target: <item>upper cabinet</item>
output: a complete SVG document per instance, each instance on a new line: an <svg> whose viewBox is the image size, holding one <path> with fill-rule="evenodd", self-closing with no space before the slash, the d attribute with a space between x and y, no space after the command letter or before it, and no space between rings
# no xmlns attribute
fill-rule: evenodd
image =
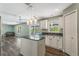
<svg viewBox="0 0 79 59"><path fill-rule="evenodd" d="M53 32L58 33L62 32L63 26L63 21L62 17L57 17L55 18L51 18L49 21L49 25L50 29L49 27L49 32Z"/></svg>
<svg viewBox="0 0 79 59"><path fill-rule="evenodd" d="M48 28L48 20L43 20L41 21L40 22L40 28L43 30L47 30Z"/></svg>
<svg viewBox="0 0 79 59"><path fill-rule="evenodd" d="M59 18L59 24L60 28L61 28L65 27L63 26L64 22L63 17L59 17L58 20Z"/></svg>
<svg viewBox="0 0 79 59"><path fill-rule="evenodd" d="M41 28L43 32L52 32L59 33L63 31L63 17L61 16L57 17L54 17L43 20L41 20L39 21L40 25L40 29Z"/></svg>

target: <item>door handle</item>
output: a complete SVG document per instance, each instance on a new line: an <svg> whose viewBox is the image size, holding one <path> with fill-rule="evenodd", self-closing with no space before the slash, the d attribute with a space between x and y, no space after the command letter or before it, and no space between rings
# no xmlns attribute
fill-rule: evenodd
<svg viewBox="0 0 79 59"><path fill-rule="evenodd" d="M71 39L74 39L74 37L71 37Z"/></svg>

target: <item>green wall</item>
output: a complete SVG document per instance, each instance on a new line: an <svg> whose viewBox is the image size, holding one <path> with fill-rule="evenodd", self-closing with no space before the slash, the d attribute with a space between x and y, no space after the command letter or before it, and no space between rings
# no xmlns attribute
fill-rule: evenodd
<svg viewBox="0 0 79 59"><path fill-rule="evenodd" d="M25 36L29 35L29 29L27 25L25 24L27 23L22 23L24 24L19 24L15 26L15 30L16 36ZM18 31L19 29L19 33Z"/></svg>
<svg viewBox="0 0 79 59"><path fill-rule="evenodd" d="M3 24L2 27L2 34L5 34L7 32L14 32L14 25L7 25Z"/></svg>

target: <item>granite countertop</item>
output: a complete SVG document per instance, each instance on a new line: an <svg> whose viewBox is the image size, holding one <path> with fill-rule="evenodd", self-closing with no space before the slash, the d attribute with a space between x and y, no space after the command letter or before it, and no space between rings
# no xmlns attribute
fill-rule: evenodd
<svg viewBox="0 0 79 59"><path fill-rule="evenodd" d="M16 36L19 38L23 38L35 41L43 40L45 37L41 37L40 39L32 39L28 36Z"/></svg>
<svg viewBox="0 0 79 59"><path fill-rule="evenodd" d="M54 35L63 36L63 33L59 33L47 32L42 32L42 35Z"/></svg>

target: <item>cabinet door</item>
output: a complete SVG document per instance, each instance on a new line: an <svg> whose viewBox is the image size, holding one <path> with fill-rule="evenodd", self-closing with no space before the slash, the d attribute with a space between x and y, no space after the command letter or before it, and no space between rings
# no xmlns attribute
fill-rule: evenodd
<svg viewBox="0 0 79 59"><path fill-rule="evenodd" d="M45 54L45 40L43 39L44 40L40 40L38 44L38 55L40 56L44 56Z"/></svg>
<svg viewBox="0 0 79 59"><path fill-rule="evenodd" d="M49 37L48 35L45 35L45 42L46 46L50 46L50 42Z"/></svg>
<svg viewBox="0 0 79 59"><path fill-rule="evenodd" d="M78 43L77 38L77 12L75 12L71 14L72 26L71 25L72 29L72 38L71 36L72 44L72 55L75 56L73 55L78 55L78 51L77 48L78 50L77 41Z"/></svg>
<svg viewBox="0 0 79 59"><path fill-rule="evenodd" d="M44 20L40 21L40 28L43 29L47 29L48 28L47 25L47 20Z"/></svg>
<svg viewBox="0 0 79 59"><path fill-rule="evenodd" d="M59 17L58 21L59 19L59 27L62 28L63 28L64 22L63 17Z"/></svg>
<svg viewBox="0 0 79 59"><path fill-rule="evenodd" d="M32 44L31 40L27 39L21 38L21 53L26 56L31 56L32 54Z"/></svg>
<svg viewBox="0 0 79 59"><path fill-rule="evenodd" d="M41 30L42 28L42 21L39 21L40 27Z"/></svg>
<svg viewBox="0 0 79 59"><path fill-rule="evenodd" d="M62 36L58 36L58 37L57 43L58 49L63 50L62 44L63 42L62 43L63 37Z"/></svg>
<svg viewBox="0 0 79 59"><path fill-rule="evenodd" d="M57 50L57 36L51 36L50 41L50 45L52 48L56 48Z"/></svg>
<svg viewBox="0 0 79 59"><path fill-rule="evenodd" d="M78 13L75 12L71 13L65 16L65 34L64 32L65 36L65 52L69 54L70 55L77 55L77 14Z"/></svg>
<svg viewBox="0 0 79 59"><path fill-rule="evenodd" d="M71 55L72 52L71 47L72 49L71 44L71 33L72 33L70 29L71 29L71 23L70 25L71 21L70 14L69 16L65 16L65 52Z"/></svg>

